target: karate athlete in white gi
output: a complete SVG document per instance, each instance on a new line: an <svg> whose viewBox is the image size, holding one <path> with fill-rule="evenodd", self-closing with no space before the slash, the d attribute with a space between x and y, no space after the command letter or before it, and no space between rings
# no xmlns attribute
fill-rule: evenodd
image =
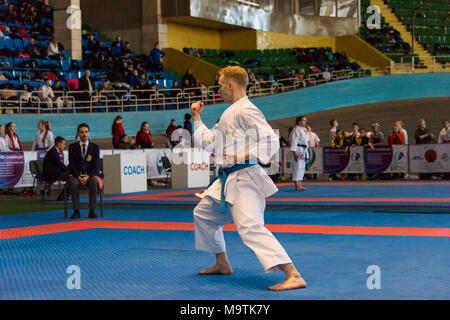
<svg viewBox="0 0 450 320"><path fill-rule="evenodd" d="M202 102L192 103L191 110L195 126L194 143L209 151L214 151L216 160L223 159L217 162L221 177L213 182L208 189L201 194L202 199L194 210L195 240L196 249L216 254L216 265L198 272L201 274L216 274L231 275L233 271L228 261L222 227L233 221L242 240L255 254L266 273L284 271L286 276L284 281L269 287L269 289L278 291L302 288L306 287L306 283L294 266L286 252L270 231L264 227L265 198L275 193L278 189L257 162L267 163L279 148L279 140L259 109L251 103L246 95L248 80L247 72L240 67L233 66L222 69L219 73L219 92L224 101L233 104L225 110L217 124L210 131L202 122L200 116L204 106Z"/></svg>
<svg viewBox="0 0 450 320"><path fill-rule="evenodd" d="M293 169L293 174L292 179L295 184L295 190L299 191L302 190L308 190L302 186L302 182L306 169L306 165L309 158L309 136L306 128L306 124L307 120L306 116L301 116L296 118L296 126L293 130L290 137L291 150L294 158Z"/></svg>

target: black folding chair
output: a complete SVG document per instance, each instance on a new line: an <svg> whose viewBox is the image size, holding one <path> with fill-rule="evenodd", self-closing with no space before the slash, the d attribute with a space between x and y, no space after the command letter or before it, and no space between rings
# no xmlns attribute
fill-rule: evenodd
<svg viewBox="0 0 450 320"><path fill-rule="evenodd" d="M50 181L45 181L44 177L43 176L43 161L39 160L32 160L29 164L31 174L33 177L33 189L31 195L31 197L33 197L35 189L35 185L37 188L37 181L39 180L44 182L44 184L41 201L43 202L48 199L47 198L47 191L50 186L54 183L58 182L60 195L62 193L63 193L63 197L65 202L67 194L65 186L62 184L67 182L66 180Z"/></svg>
<svg viewBox="0 0 450 320"><path fill-rule="evenodd" d="M161 159L163 167L166 171L167 172L166 179L165 185L166 183L167 185L168 181L169 173L171 173L171 166L172 166L170 161L168 157L165 156L161 156Z"/></svg>

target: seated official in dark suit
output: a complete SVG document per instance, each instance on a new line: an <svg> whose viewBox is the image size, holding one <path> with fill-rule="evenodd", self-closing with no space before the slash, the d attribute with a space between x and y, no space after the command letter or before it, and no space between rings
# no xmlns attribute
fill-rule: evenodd
<svg viewBox="0 0 450 320"><path fill-rule="evenodd" d="M60 156L60 152L65 149L66 141L63 137L56 137L54 141L55 144L46 154L43 161L43 179L47 182L51 182L63 180L67 179L68 172L67 168L61 160Z"/></svg>
<svg viewBox="0 0 450 320"><path fill-rule="evenodd" d="M98 181L96 177L99 175L100 163L100 149L98 145L89 141L89 137L90 133L88 124L83 123L78 126L77 133L80 140L74 143L69 146L69 181L74 212L70 219L75 219L80 218L79 203L79 192L80 186L88 186L89 190L89 218L98 218L95 213L98 188Z"/></svg>

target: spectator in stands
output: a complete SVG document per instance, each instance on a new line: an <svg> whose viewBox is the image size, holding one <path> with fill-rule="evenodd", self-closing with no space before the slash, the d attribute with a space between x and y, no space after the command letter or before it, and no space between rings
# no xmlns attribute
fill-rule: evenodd
<svg viewBox="0 0 450 320"><path fill-rule="evenodd" d="M28 14L28 18L26 22L34 27L38 27L41 23L42 18L40 14L37 10L35 6L31 6L30 9L30 13Z"/></svg>
<svg viewBox="0 0 450 320"><path fill-rule="evenodd" d="M174 130L176 130L176 123L175 119L171 119L171 121L169 125L166 130L166 135L169 139L170 138Z"/></svg>
<svg viewBox="0 0 450 320"><path fill-rule="evenodd" d="M328 67L325 67L325 69L323 73L322 74L323 79L327 82L331 81L331 74L328 70Z"/></svg>
<svg viewBox="0 0 450 320"><path fill-rule="evenodd" d="M5 13L6 21L7 22L14 23L19 20L19 14L16 7L13 3L9 3L8 6L8 10L6 14Z"/></svg>
<svg viewBox="0 0 450 320"><path fill-rule="evenodd" d="M139 73L137 69L135 69L134 71L133 69L133 74L130 78L130 80L129 82L132 87L135 88L137 87L140 81L140 78Z"/></svg>
<svg viewBox="0 0 450 320"><path fill-rule="evenodd" d="M192 87L195 83L195 79L193 75L192 74L192 70L190 69L188 69L185 74L184 73L182 80L184 85L186 82L187 79L188 81L188 87Z"/></svg>
<svg viewBox="0 0 450 320"><path fill-rule="evenodd" d="M122 116L118 115L114 120L112 126L111 132L113 137L112 140L113 148L117 149L119 146L122 135L126 135L123 126L123 120Z"/></svg>
<svg viewBox="0 0 450 320"><path fill-rule="evenodd" d="M80 101L82 101L81 105L86 106L90 106L91 97L93 94L94 90L93 81L90 77L91 73L89 69L86 69L83 77L79 79L79 90L81 93L79 96ZM85 112L89 111L87 109L83 109L84 113Z"/></svg>
<svg viewBox="0 0 450 320"><path fill-rule="evenodd" d="M17 134L16 133L16 127L15 123L11 122L6 124L5 129L5 139L7 147L9 150L14 152L17 151L23 151L23 149L19 138Z"/></svg>
<svg viewBox="0 0 450 320"><path fill-rule="evenodd" d="M305 71L302 67L299 71L298 75L297 73L297 78L301 81L303 81L305 78Z"/></svg>
<svg viewBox="0 0 450 320"><path fill-rule="evenodd" d="M124 46L123 42L120 35L119 34L116 38L116 40L112 42L111 46L113 47L117 45L118 42L120 48L121 50Z"/></svg>
<svg viewBox="0 0 450 320"><path fill-rule="evenodd" d="M5 129L2 124L1 126L0 124L0 152L9 152L9 147L8 149L7 143L4 137L5 133Z"/></svg>
<svg viewBox="0 0 450 320"><path fill-rule="evenodd" d="M200 79L196 77L194 87L196 88L195 92L195 96L199 97L203 97L203 98L207 96L207 89L205 85L201 84Z"/></svg>
<svg viewBox="0 0 450 320"><path fill-rule="evenodd" d="M336 134L334 138L332 139L331 143L331 147L334 148L343 148L344 138L342 130L338 129L337 131L336 129Z"/></svg>
<svg viewBox="0 0 450 320"><path fill-rule="evenodd" d="M389 136L388 137L388 143L389 145L393 145L404 144L404 137L403 132L402 132L400 127L399 126L395 126L394 125L393 130Z"/></svg>
<svg viewBox="0 0 450 320"><path fill-rule="evenodd" d="M57 136L54 141L54 145L46 154L43 161L43 177L45 181L50 182L64 180L68 177L68 169L61 160L60 153L64 151L66 143L66 141L63 137Z"/></svg>
<svg viewBox="0 0 450 320"><path fill-rule="evenodd" d="M249 67L247 70L247 71L249 79L249 86L256 83L257 81L256 77L253 73Z"/></svg>
<svg viewBox="0 0 450 320"><path fill-rule="evenodd" d="M334 119L330 121L330 124L332 128L330 130L330 137L329 135L330 142L333 141L333 140L336 135L338 126L339 125L337 120L335 119Z"/></svg>
<svg viewBox="0 0 450 320"><path fill-rule="evenodd" d="M66 90L61 85L61 81L59 80L55 80L54 83L53 88L52 86L54 96L56 97L56 102L58 106L60 104L62 107L64 104L63 98Z"/></svg>
<svg viewBox="0 0 450 320"><path fill-rule="evenodd" d="M59 51L58 41L54 38L49 42L49 43L47 51L47 55L48 59L59 60L61 59L61 55Z"/></svg>
<svg viewBox="0 0 450 320"><path fill-rule="evenodd" d="M111 50L111 57L114 59L118 59L122 56L122 52L121 42L118 41L114 41Z"/></svg>
<svg viewBox="0 0 450 320"><path fill-rule="evenodd" d="M126 62L128 67L128 70L132 72L134 68L134 63L130 56L130 54L131 53L127 52L125 54L120 57L120 58L123 63Z"/></svg>
<svg viewBox="0 0 450 320"><path fill-rule="evenodd" d="M123 150L130 149L136 149L136 142L134 138L131 138L125 135L122 135L120 139L120 141L118 149L125 149Z"/></svg>
<svg viewBox="0 0 450 320"><path fill-rule="evenodd" d="M187 112L184 116L184 129L188 131L192 137L192 125L190 121L191 117L192 116L188 113Z"/></svg>
<svg viewBox="0 0 450 320"><path fill-rule="evenodd" d="M184 78L183 83L181 87L182 90L188 89L192 87L190 84L189 79L185 79Z"/></svg>
<svg viewBox="0 0 450 320"><path fill-rule="evenodd" d="M163 69L163 65L161 61L161 59L165 57L166 54L162 51L161 51L159 47L159 43L155 43L154 46L149 55L149 59L150 69L153 72L161 72Z"/></svg>
<svg viewBox="0 0 450 320"><path fill-rule="evenodd" d="M80 186L87 186L89 189L89 218L97 218L95 211L97 203L97 196L99 185L100 153L100 149L98 145L89 140L90 132L88 124L82 122L77 129L77 135L80 140L74 143L69 146L69 175L70 173L69 183L72 197L72 201L74 212L70 219L76 219L80 218L80 210L79 192Z"/></svg>
<svg viewBox="0 0 450 320"><path fill-rule="evenodd" d="M444 143L445 144L450 144L450 123L448 120L444 120L443 123L444 126L440 132L438 139L438 143L440 144Z"/></svg>
<svg viewBox="0 0 450 320"><path fill-rule="evenodd" d="M372 122L374 123L371 123L372 129L372 134L370 138L370 141L374 144L372 145L383 144L384 142L384 135L380 129L380 124L376 122Z"/></svg>
<svg viewBox="0 0 450 320"><path fill-rule="evenodd" d="M320 147L320 140L316 133L313 132L311 126L307 125L306 127L308 134L309 140L309 147Z"/></svg>
<svg viewBox="0 0 450 320"><path fill-rule="evenodd" d="M40 119L37 126L39 131L37 133L32 145L32 151L43 151L47 152L49 149L53 147L55 143L53 134L51 130L51 125L49 121L41 120Z"/></svg>
<svg viewBox="0 0 450 320"><path fill-rule="evenodd" d="M369 139L366 134L366 129L364 128L360 128L358 133L355 137L355 144L358 146L363 146L368 144Z"/></svg>
<svg viewBox="0 0 450 320"><path fill-rule="evenodd" d="M148 148L152 148L154 147L154 143L152 140L152 136L151 132L149 128L149 123L144 121L141 125L140 131L137 132L136 139L136 144L137 148L147 149Z"/></svg>
<svg viewBox="0 0 450 320"><path fill-rule="evenodd" d="M358 135L360 130L359 129L359 124L356 122L355 121L352 125L352 131L353 129L352 135L355 140Z"/></svg>
<svg viewBox="0 0 450 320"><path fill-rule="evenodd" d="M131 54L132 53L131 46L130 42L125 42L125 44L121 51L121 55L123 56L127 54Z"/></svg>
<svg viewBox="0 0 450 320"><path fill-rule="evenodd" d="M434 136L429 129L426 128L426 123L424 119L419 119L417 123L417 129L415 133L415 136L416 144L429 144L434 143Z"/></svg>
<svg viewBox="0 0 450 320"><path fill-rule="evenodd" d="M41 46L35 43L35 39L33 38L31 38L29 43L25 49L25 51L30 57L31 58L40 59L43 57L41 53Z"/></svg>
<svg viewBox="0 0 450 320"><path fill-rule="evenodd" d="M343 143L342 147L344 148L345 152L349 152L350 146L351 148L354 144L355 146L353 135L351 131L344 130L343 135Z"/></svg>
<svg viewBox="0 0 450 320"><path fill-rule="evenodd" d="M53 107L53 102L55 102L58 109L62 109L63 105L63 100L59 98L60 99L57 99L53 92L53 90L50 85L50 79L46 78L45 80L44 78L44 84L39 90L39 97L42 102L46 104L48 109L52 109Z"/></svg>
<svg viewBox="0 0 450 320"><path fill-rule="evenodd" d="M406 130L404 128L404 124L402 120L399 120L394 123L394 126L398 126L401 130L402 134L403 132L404 140L404 144L408 144L408 134Z"/></svg>

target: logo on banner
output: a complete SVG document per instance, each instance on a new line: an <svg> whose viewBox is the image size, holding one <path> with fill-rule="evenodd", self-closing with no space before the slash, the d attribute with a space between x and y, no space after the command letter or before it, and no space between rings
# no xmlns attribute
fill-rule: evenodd
<svg viewBox="0 0 450 320"><path fill-rule="evenodd" d="M161 153L158 153L157 157L156 158L156 165L158 174L161 175L163 173L164 169L162 163L161 156L162 158ZM166 156L167 158L167 156L164 151L164 156Z"/></svg>
<svg viewBox="0 0 450 320"><path fill-rule="evenodd" d="M361 156L359 152L354 152L356 153L352 154L351 158L353 162L355 162L360 161L358 160L362 157Z"/></svg>
<svg viewBox="0 0 450 320"><path fill-rule="evenodd" d="M449 161L449 154L447 153L443 153L441 157L442 160L446 162Z"/></svg>
<svg viewBox="0 0 450 320"><path fill-rule="evenodd" d="M394 154L394 158L397 162L398 161L402 160L405 156L406 155L402 152L397 152Z"/></svg>
<svg viewBox="0 0 450 320"><path fill-rule="evenodd" d="M425 152L425 159L428 163L432 163L436 161L437 157L437 153L434 150L430 149Z"/></svg>

